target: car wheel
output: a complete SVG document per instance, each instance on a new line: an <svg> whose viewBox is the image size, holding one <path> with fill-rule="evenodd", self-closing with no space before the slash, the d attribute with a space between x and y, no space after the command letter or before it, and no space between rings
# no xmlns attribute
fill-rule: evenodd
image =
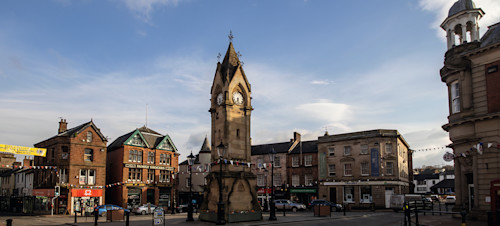
<svg viewBox="0 0 500 226"><path fill-rule="evenodd" d="M142 210L144 211L141 211L142 216L143 215L146 215L146 211Z"/></svg>
<svg viewBox="0 0 500 226"><path fill-rule="evenodd" d="M297 208L295 207L293 207L292 210L293 212L297 212Z"/></svg>

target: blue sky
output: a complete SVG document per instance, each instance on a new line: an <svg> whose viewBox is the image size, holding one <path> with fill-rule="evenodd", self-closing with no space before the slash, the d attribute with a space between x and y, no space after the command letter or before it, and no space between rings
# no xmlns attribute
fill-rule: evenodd
<svg viewBox="0 0 500 226"><path fill-rule="evenodd" d="M204 137L210 133L209 97L218 53L224 54L227 48L229 30L235 36L233 44L241 54L245 72L252 86L252 139L254 144L288 141L295 130L302 133L305 140L315 139L327 130L332 134L378 129L398 129L413 149L442 147L450 143L448 136L440 127L447 122L448 109L446 87L440 80L439 73L446 48L445 35L439 28L454 0L390 0L382 1L274 0L209 1L201 0L63 0L29 1L8 0L0 2L0 123L0 143L29 146L56 134L59 117L67 119L71 128L92 119L110 141L145 124L147 107L148 127L163 134L169 134L180 151L182 160L192 150L196 153L200 148ZM479 23L483 34L488 26L500 21L500 2L493 0L475 0L476 5L487 13ZM445 150L415 153L414 166L442 164Z"/></svg>

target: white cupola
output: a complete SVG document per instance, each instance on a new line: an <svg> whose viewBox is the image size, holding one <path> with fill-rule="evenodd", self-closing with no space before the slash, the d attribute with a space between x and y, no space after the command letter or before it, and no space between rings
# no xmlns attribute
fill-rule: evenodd
<svg viewBox="0 0 500 226"><path fill-rule="evenodd" d="M441 25L441 28L445 30L447 34L447 40L448 50L456 46L469 42L480 41L479 33L479 29L478 22L484 14L483 9L477 8L472 0L458 0L450 9L447 17Z"/></svg>

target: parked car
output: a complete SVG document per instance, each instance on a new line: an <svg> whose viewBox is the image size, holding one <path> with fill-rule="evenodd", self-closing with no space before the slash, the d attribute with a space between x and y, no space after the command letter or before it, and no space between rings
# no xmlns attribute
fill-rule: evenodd
<svg viewBox="0 0 500 226"><path fill-rule="evenodd" d="M331 210L331 211L335 211L337 212L342 211L343 207L341 204L337 204L332 202L330 202L326 200L316 199L317 200L312 200L310 204L309 205L310 207L314 207L316 205L323 205L330 206Z"/></svg>
<svg viewBox="0 0 500 226"><path fill-rule="evenodd" d="M454 196L447 196L445 199L445 205L455 205L456 201L456 197Z"/></svg>
<svg viewBox="0 0 500 226"><path fill-rule="evenodd" d="M279 200L275 200L275 207L277 210L281 210L283 209L287 210L291 210L294 212L296 212L298 210L305 210L306 208L307 207L303 204L288 200L284 199L277 199Z"/></svg>
<svg viewBox="0 0 500 226"><path fill-rule="evenodd" d="M176 209L177 213L188 212L188 205L187 203L185 204L180 204L179 207L178 205ZM193 212L196 212L196 205L193 204Z"/></svg>
<svg viewBox="0 0 500 226"><path fill-rule="evenodd" d="M133 213L138 214L146 215L147 214L151 214L153 213L155 208L157 208L158 207L152 204L144 204L142 205L137 207L132 210Z"/></svg>
<svg viewBox="0 0 500 226"><path fill-rule="evenodd" d="M107 210L125 210L123 211L128 212L131 210L125 209L117 205L111 204L105 204L107 205L103 205L97 206L94 210L94 211L98 211L99 216L105 217L107 213Z"/></svg>

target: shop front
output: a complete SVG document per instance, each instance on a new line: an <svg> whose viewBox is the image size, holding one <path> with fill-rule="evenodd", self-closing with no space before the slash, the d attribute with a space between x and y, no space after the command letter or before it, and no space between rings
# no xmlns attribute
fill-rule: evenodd
<svg viewBox="0 0 500 226"><path fill-rule="evenodd" d="M137 187L128 187L127 200L127 209L132 209L137 207L141 205L141 203L142 189Z"/></svg>
<svg viewBox="0 0 500 226"><path fill-rule="evenodd" d="M48 189L33 189L32 193L35 198L34 203L34 212L47 212L51 210L51 200L54 196L54 189L50 188L46 188Z"/></svg>
<svg viewBox="0 0 500 226"><path fill-rule="evenodd" d="M258 201L262 208L266 211L269 209L269 204L272 194L272 189L270 188L259 188L257 192L257 195Z"/></svg>
<svg viewBox="0 0 500 226"><path fill-rule="evenodd" d="M71 202L73 205L71 211L72 214L76 212L82 215L89 215L94 211L94 207L104 204L103 195L103 189L71 189Z"/></svg>
<svg viewBox="0 0 500 226"><path fill-rule="evenodd" d="M318 189L316 188L290 188L290 192L291 200L297 202L297 203L301 203L307 206L308 206L310 202L318 197Z"/></svg>
<svg viewBox="0 0 500 226"><path fill-rule="evenodd" d="M170 202L172 201L170 200L171 194L171 188L169 187L160 187L159 190L159 198L158 205L159 207L163 207L165 209L169 209L171 205Z"/></svg>

